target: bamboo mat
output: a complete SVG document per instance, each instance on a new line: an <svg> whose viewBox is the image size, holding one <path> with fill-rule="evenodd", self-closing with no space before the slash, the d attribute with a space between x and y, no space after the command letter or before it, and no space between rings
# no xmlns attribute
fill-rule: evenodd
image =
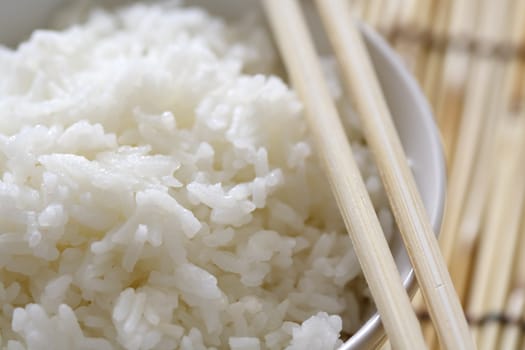
<svg viewBox="0 0 525 350"><path fill-rule="evenodd" d="M448 169L448 196L440 240L441 249L447 263L479 349L525 349L525 105L525 0L351 0L357 16L374 27L390 42L419 82L433 108L436 121L441 131ZM425 336L430 349L440 348L420 296L416 295L414 305L423 322Z"/></svg>

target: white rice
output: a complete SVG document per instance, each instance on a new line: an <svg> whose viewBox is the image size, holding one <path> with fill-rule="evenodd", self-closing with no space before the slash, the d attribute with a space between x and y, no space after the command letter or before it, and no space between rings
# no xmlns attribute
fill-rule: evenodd
<svg viewBox="0 0 525 350"><path fill-rule="evenodd" d="M314 154L297 97L280 78L269 74L276 69L276 55L265 29L254 20L231 24L197 10L165 4L135 5L109 12L99 9L86 14L85 23L60 31L37 31L16 50L0 48L0 318L0 349L220 349L249 350L272 349L334 349L342 344L341 335L355 333L366 315L367 293L356 258L328 186ZM391 233L393 224L377 174L348 102L344 101L332 60L326 59L326 69L369 190L387 232Z"/></svg>

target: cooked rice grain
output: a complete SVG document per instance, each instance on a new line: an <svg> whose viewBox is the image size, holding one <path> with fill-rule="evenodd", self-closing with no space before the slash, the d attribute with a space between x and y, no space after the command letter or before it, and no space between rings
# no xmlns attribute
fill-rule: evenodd
<svg viewBox="0 0 525 350"><path fill-rule="evenodd" d="M8 349L216 349L229 347L237 350L282 349L333 349L342 343L339 333L356 331L365 316L366 293L361 273L338 211L314 153L297 97L279 77L270 75L278 60L265 29L254 19L229 24L198 9L183 8L169 3L129 6L109 12L98 8L87 13L85 22L60 31L37 31L16 50L0 49L0 268L0 347ZM383 224L392 232L392 219L370 155L348 103L343 98L332 59L324 60L363 174Z"/></svg>

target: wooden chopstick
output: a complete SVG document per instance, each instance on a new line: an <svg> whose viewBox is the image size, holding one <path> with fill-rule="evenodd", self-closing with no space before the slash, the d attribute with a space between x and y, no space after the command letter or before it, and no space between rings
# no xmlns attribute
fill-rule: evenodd
<svg viewBox="0 0 525 350"><path fill-rule="evenodd" d="M399 228L413 266L420 287L441 342L446 349L474 349L473 341L468 330L468 326L459 301L454 289L444 261L440 253L438 244L420 196L386 103L360 34L351 17L350 10L345 0L316 0L325 27L334 47L345 81L355 103L368 144L374 155Z"/></svg>
<svg viewBox="0 0 525 350"><path fill-rule="evenodd" d="M296 0L265 0L263 3L272 29L293 85L304 104L307 118L319 155L323 162L334 194L347 227L364 274L377 307L387 334L394 348L399 349L426 349L418 322L407 295L363 181L360 175L338 114L330 95L309 33L299 5Z"/></svg>
<svg viewBox="0 0 525 350"><path fill-rule="evenodd" d="M439 97L440 88L443 83L441 74L443 63L445 56L443 51L440 46L441 45L439 38L444 38L450 17L451 0L432 0L432 6L429 27L429 43L427 43L425 53L421 56L421 60L418 64L418 68L420 79L420 83L430 103L435 106ZM422 326L424 337L431 350L436 340L435 332L431 322L425 322ZM420 292L414 297L414 304L417 310L428 311L424 303L424 300Z"/></svg>

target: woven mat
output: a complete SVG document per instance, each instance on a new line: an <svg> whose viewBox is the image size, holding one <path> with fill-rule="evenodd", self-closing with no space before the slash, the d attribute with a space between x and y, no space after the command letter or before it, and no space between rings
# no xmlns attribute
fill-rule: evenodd
<svg viewBox="0 0 525 350"><path fill-rule="evenodd" d="M403 59L408 69L415 75L433 108L436 121L441 131L448 167L448 199L440 240L441 247L479 349L525 349L525 219L525 29L525 0L352 0L355 13L383 34ZM415 297L414 304L423 322L424 331L430 349L440 349L420 295Z"/></svg>

